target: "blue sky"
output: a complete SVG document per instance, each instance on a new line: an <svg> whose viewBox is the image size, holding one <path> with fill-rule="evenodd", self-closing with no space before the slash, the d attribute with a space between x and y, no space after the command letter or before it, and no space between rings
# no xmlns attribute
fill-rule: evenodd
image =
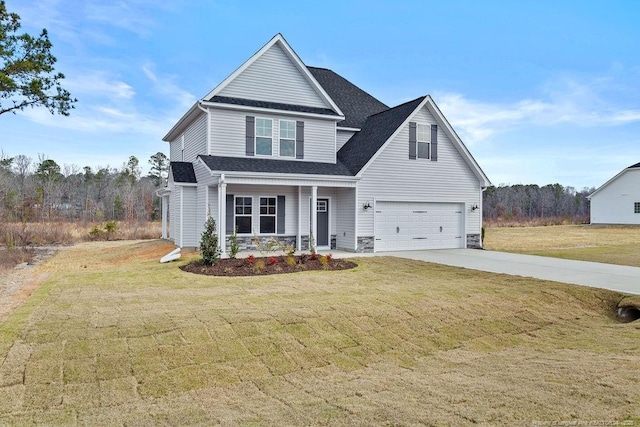
<svg viewBox="0 0 640 427"><path fill-rule="evenodd" d="M80 101L70 117L54 116L41 108L0 116L0 149L8 156L23 154L36 159L41 153L62 165L121 167L131 154L137 156L145 167L150 156L160 150L168 154L168 144L160 140L175 122L197 99L201 98L280 31L306 64L330 68L391 106L430 93L494 184L540 184L556 183L577 188L596 187L627 166L640 162L640 1L374 1L236 1L192 0L159 2L152 0L6 0L8 9L21 15L23 30L34 34L47 27L58 59L57 69L66 75L65 86Z"/></svg>

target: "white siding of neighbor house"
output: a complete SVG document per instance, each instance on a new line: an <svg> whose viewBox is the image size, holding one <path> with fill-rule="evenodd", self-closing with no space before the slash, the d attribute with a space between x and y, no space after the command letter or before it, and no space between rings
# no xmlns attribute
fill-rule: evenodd
<svg viewBox="0 0 640 427"><path fill-rule="evenodd" d="M481 206L481 184L463 158L443 131L442 126L438 126L438 160L422 159L410 160L408 156L409 152L409 127L408 122L364 172L358 186L358 199L357 206L361 206L368 201L373 205L375 201L397 201L450 202L465 203L466 234L480 234L480 210L471 211L471 205ZM358 210L358 236L374 236L374 208L366 211ZM425 106L409 121L425 124L437 124L435 119Z"/></svg>
<svg viewBox="0 0 640 427"><path fill-rule="evenodd" d="M181 136L170 142L170 161L182 161L182 151L181 140Z"/></svg>
<svg viewBox="0 0 640 427"><path fill-rule="evenodd" d="M299 161L311 161L329 163L335 163L336 159L335 141L336 137L335 122L328 120L320 120L307 117L299 118L274 114L259 114L230 110L214 109L211 115L211 155L233 157L246 157L246 116L251 116L273 120L272 132L273 136L272 156L267 156L268 158L286 160L296 160L290 157L279 157L279 119L304 121L304 159ZM266 156L255 156L264 158Z"/></svg>
<svg viewBox="0 0 640 427"><path fill-rule="evenodd" d="M194 162L198 154L207 154L206 143L207 135L206 137L207 115L203 113L185 130L184 135L185 140L184 145L184 162Z"/></svg>
<svg viewBox="0 0 640 427"><path fill-rule="evenodd" d="M640 213L634 213L634 202L640 202L640 168L633 168L625 171L601 190L592 196L590 205L591 224L640 224Z"/></svg>
<svg viewBox="0 0 640 427"><path fill-rule="evenodd" d="M356 190L351 188L341 188L335 190L335 197L333 203L336 214L335 228L336 240L336 249L355 250L355 229L356 209L355 200Z"/></svg>
<svg viewBox="0 0 640 427"><path fill-rule="evenodd" d="M218 95L222 96L274 102L281 103L327 108L326 104L311 85L278 44L276 43L226 86Z"/></svg>
<svg viewBox="0 0 640 427"><path fill-rule="evenodd" d="M336 147L336 151L340 150L340 148L356 133L353 131L337 130Z"/></svg>
<svg viewBox="0 0 640 427"><path fill-rule="evenodd" d="M197 225L196 226L197 191L196 187L182 187L183 196L182 194L182 238L181 247L195 247L199 245L199 240L196 235Z"/></svg>

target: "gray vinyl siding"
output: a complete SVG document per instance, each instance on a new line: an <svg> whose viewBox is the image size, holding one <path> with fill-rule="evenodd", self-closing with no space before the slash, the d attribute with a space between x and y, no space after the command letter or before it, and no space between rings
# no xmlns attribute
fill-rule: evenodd
<svg viewBox="0 0 640 427"><path fill-rule="evenodd" d="M200 238L205 228L205 223L207 219L207 213L206 198L207 186L203 185L199 185L196 189L196 225L195 234L198 240L199 245Z"/></svg>
<svg viewBox="0 0 640 427"><path fill-rule="evenodd" d="M206 143L207 138L206 133L207 115L203 113L186 129L184 135L185 139L184 148L184 161L189 162L194 162L198 154L207 154Z"/></svg>
<svg viewBox="0 0 640 427"><path fill-rule="evenodd" d="M217 201L218 194L218 190L217 186L208 186L208 200L209 204L210 214L216 221L219 227L218 206L218 199Z"/></svg>
<svg viewBox="0 0 640 427"><path fill-rule="evenodd" d="M196 187L182 187L183 194L182 211L183 211L182 220L183 221L182 228L183 235L182 238L182 247L197 247L199 244L199 239L196 235L197 225L197 216L196 212L197 206L197 191Z"/></svg>
<svg viewBox="0 0 640 427"><path fill-rule="evenodd" d="M386 201L458 202L466 204L464 215L466 219L465 230L467 234L480 234L480 210L471 211L470 207L474 204L481 205L481 197L480 182L466 163L463 158L442 130L442 126L438 126L438 161L423 159L410 160L408 156L409 136L409 125L407 124L364 172L358 186L358 206L362 206L365 202ZM358 225L358 236L374 236L374 213L372 209L365 212L359 210ZM436 124L436 121L426 108L422 108L411 121L427 124Z"/></svg>
<svg viewBox="0 0 640 427"><path fill-rule="evenodd" d="M336 151L340 150L340 149L355 133L356 132L352 131L337 130L336 145Z"/></svg>
<svg viewBox="0 0 640 427"><path fill-rule="evenodd" d="M180 226L181 204L181 195L182 187L174 187L170 193L169 204L169 237L176 245L180 245Z"/></svg>
<svg viewBox="0 0 640 427"><path fill-rule="evenodd" d="M336 192L337 190L330 188L318 188L317 198L329 198L329 214L330 228L329 232L331 235L336 234L336 230L337 224L336 219L337 215L336 208L337 201ZM302 223L301 225L302 235L308 235L310 231L310 208L311 188L305 186L302 190L302 196L301 213Z"/></svg>
<svg viewBox="0 0 640 427"><path fill-rule="evenodd" d="M170 157L170 161L182 161L181 142L181 137L179 137L174 140L170 142L170 151L169 155Z"/></svg>
<svg viewBox="0 0 640 427"><path fill-rule="evenodd" d="M591 197L590 205L591 223L596 224L640 224L640 214L634 213L634 202L640 202L640 168L633 168L625 171L614 180Z"/></svg>
<svg viewBox="0 0 640 427"><path fill-rule="evenodd" d="M297 209L298 203L298 187L282 186L264 187L266 186L229 184L227 187L227 195L232 194L236 196L252 197L252 224L253 234L259 234L259 223L260 219L259 208L259 198L263 196L275 197L285 195L285 229L284 234L291 235L297 234L297 223L298 213Z"/></svg>
<svg viewBox="0 0 640 427"><path fill-rule="evenodd" d="M337 249L355 250L355 220L356 216L355 207L355 189L347 188L342 189L336 189L333 204L335 208L336 226L335 230L336 238L336 245Z"/></svg>
<svg viewBox="0 0 640 427"><path fill-rule="evenodd" d="M278 44L275 44L225 87L218 95L223 96L290 104L318 107L328 107L306 79L291 61Z"/></svg>
<svg viewBox="0 0 640 427"><path fill-rule="evenodd" d="M295 160L291 157L279 157L279 120L289 120L304 121L304 157L303 161L312 161L330 163L334 163L336 158L335 143L335 121L314 119L306 117L300 118L270 114L259 114L230 110L223 110L217 109L212 111L211 118L211 154L216 156L239 157L246 157L246 142L245 138L246 126L246 116L250 115L261 118L273 119L272 130L273 134L272 159Z"/></svg>

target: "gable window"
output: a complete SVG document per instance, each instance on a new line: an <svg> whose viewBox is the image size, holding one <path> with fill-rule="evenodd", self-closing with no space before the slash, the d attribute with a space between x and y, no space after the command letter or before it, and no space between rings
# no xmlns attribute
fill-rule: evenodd
<svg viewBox="0 0 640 427"><path fill-rule="evenodd" d="M276 197L260 197L260 233L276 233Z"/></svg>
<svg viewBox="0 0 640 427"><path fill-rule="evenodd" d="M279 145L279 152L280 156L287 157L295 157L296 155L295 151L296 141L296 122L287 120L280 120L279 125L280 140Z"/></svg>
<svg viewBox="0 0 640 427"><path fill-rule="evenodd" d="M252 225L252 197L235 197L235 227L237 227L238 233L251 233Z"/></svg>
<svg viewBox="0 0 640 427"><path fill-rule="evenodd" d="M265 155L269 156L272 155L272 140L273 136L272 131L272 119L255 118L255 145L256 143L255 152L258 155Z"/></svg>
<svg viewBox="0 0 640 427"><path fill-rule="evenodd" d="M417 124L416 134L417 150L417 158L430 159L431 128L429 125Z"/></svg>
<svg viewBox="0 0 640 427"><path fill-rule="evenodd" d="M634 205L634 213L639 214L640 214L640 202L635 202Z"/></svg>

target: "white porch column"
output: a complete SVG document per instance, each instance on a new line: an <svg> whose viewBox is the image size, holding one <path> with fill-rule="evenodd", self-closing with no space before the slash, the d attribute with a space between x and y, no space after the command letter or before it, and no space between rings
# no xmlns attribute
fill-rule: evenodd
<svg viewBox="0 0 640 427"><path fill-rule="evenodd" d="M162 237L163 239L167 239L168 235L167 230L168 198L169 197L163 196L161 197L162 225Z"/></svg>
<svg viewBox="0 0 640 427"><path fill-rule="evenodd" d="M298 185L298 222L296 244L297 250L300 251L302 250L301 244L302 222L302 187Z"/></svg>
<svg viewBox="0 0 640 427"><path fill-rule="evenodd" d="M222 258L227 258L226 245L226 190L227 184L223 182L224 177L222 177L218 186L218 236L221 255Z"/></svg>
<svg viewBox="0 0 640 427"><path fill-rule="evenodd" d="M317 186L312 186L311 203L311 213L310 211L311 219L311 231L313 239L313 246L317 251ZM310 244L311 246L311 239Z"/></svg>

